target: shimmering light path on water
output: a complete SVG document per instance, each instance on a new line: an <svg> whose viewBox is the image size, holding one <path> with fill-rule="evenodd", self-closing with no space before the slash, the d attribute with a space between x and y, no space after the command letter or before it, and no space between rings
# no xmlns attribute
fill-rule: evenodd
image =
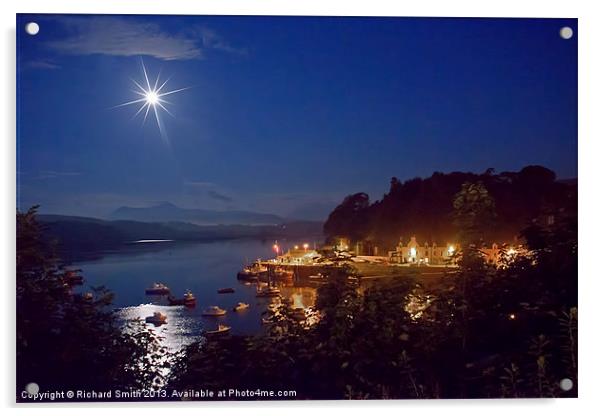
<svg viewBox="0 0 602 416"><path fill-rule="evenodd" d="M114 305L118 310L119 316L125 319L145 318L156 312L167 314L167 324L157 328L149 324L157 333L165 338L164 343L171 349L177 349L199 338L203 330L214 330L219 322L232 327L233 334L252 334L260 332L262 314L273 300L266 298L256 298L256 286L237 281L236 274L246 262L259 258L267 259L273 256L271 241L238 240L221 242L184 244L169 242L131 245L119 252L98 254L98 258L79 262L74 265L81 269L86 280L82 291L88 287L104 285L115 294ZM146 295L144 290L155 282L160 282L167 285L175 297L181 297L189 288L197 298L197 307L169 306L165 297ZM306 287L282 287L282 295L298 306L311 306L315 299L315 289ZM211 305L216 305L228 311L226 315L218 318L201 316L202 310ZM234 313L233 308L239 301L250 304L249 310ZM233 287L236 292L231 294L218 294L217 289Z"/></svg>

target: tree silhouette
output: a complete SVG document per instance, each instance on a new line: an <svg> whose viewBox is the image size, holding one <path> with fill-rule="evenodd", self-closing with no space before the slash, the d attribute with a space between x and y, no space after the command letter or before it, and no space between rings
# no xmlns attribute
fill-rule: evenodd
<svg viewBox="0 0 602 416"><path fill-rule="evenodd" d="M93 288L91 296L79 294L72 288L72 278L77 271L64 268L54 253L53 245L45 242L42 228L36 219L37 206L24 213L17 213L17 281L17 400L22 400L21 393L27 383L36 382L42 390L102 390L117 388L151 388L159 380L162 364L158 357L166 352L159 346L157 338L139 322L132 322L125 329L120 326L109 307L113 295L104 288Z"/></svg>

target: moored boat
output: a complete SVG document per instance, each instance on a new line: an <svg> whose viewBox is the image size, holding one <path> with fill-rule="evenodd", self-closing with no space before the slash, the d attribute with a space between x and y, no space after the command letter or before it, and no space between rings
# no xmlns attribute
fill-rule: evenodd
<svg viewBox="0 0 602 416"><path fill-rule="evenodd" d="M185 305L189 306L193 306L196 305L196 298L193 293L189 290L188 289L184 295L184 299Z"/></svg>
<svg viewBox="0 0 602 416"><path fill-rule="evenodd" d="M196 298L193 293L189 290L187 290L184 295L183 298L179 299L172 296L168 296L168 301L170 305L170 306L183 305L188 307L192 307L196 306Z"/></svg>
<svg viewBox="0 0 602 416"><path fill-rule="evenodd" d="M261 277L267 274L267 268L263 266L262 267L259 263L255 263L249 266L245 266L242 270L237 273L237 279L245 281L257 281Z"/></svg>
<svg viewBox="0 0 602 416"><path fill-rule="evenodd" d="M221 316L225 315L227 311L217 306L209 306L209 307L203 310L202 312L202 316Z"/></svg>
<svg viewBox="0 0 602 416"><path fill-rule="evenodd" d="M154 312L152 316L146 317L145 320L148 323L154 324L155 326L159 326L167 323L167 316L164 314L160 312Z"/></svg>
<svg viewBox="0 0 602 416"><path fill-rule="evenodd" d="M155 282L152 286L144 290L147 295L167 295L170 293L170 289L165 285L164 284Z"/></svg>
<svg viewBox="0 0 602 416"><path fill-rule="evenodd" d="M233 293L236 291L232 288L220 288L222 289L218 289L217 292L219 294L228 294Z"/></svg>
<svg viewBox="0 0 602 416"><path fill-rule="evenodd" d="M216 330L208 331L204 331L204 334L207 335L212 335L223 334L228 333L231 329L231 327L226 325L220 324L219 324Z"/></svg>
<svg viewBox="0 0 602 416"><path fill-rule="evenodd" d="M236 306L232 309L236 312L242 311L248 309L250 305L247 303L242 302L238 302Z"/></svg>
<svg viewBox="0 0 602 416"><path fill-rule="evenodd" d="M278 280L291 281L293 280L294 273L292 271L280 268L276 268L273 273L274 280Z"/></svg>
<svg viewBox="0 0 602 416"><path fill-rule="evenodd" d="M270 286L257 290L256 297L276 297L280 296L280 289L279 289L275 287L268 287Z"/></svg>
<svg viewBox="0 0 602 416"><path fill-rule="evenodd" d="M257 281L258 279L258 274L253 272L246 268L237 273L237 278L238 280L249 281Z"/></svg>

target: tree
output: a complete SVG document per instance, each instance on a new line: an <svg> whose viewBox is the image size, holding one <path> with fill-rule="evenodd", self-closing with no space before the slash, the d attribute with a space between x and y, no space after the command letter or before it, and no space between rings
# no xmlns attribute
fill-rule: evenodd
<svg viewBox="0 0 602 416"><path fill-rule="evenodd" d="M498 174L491 168L480 174L465 172L456 172L448 173L434 172L429 178L414 178L402 181L396 178L391 178L389 189L380 200L375 201L362 209L360 238L366 239L384 250L393 249L401 237L415 236L420 241L436 242L442 244L454 237L455 229L453 224L454 216L453 206L450 202L461 189L464 183L476 184L481 183L495 202L495 227L489 227L488 234L489 240L499 242L513 240L525 225L546 210L553 212L563 209L568 210L576 198L576 187L573 181L556 181L554 172L541 166L528 166L518 172L502 172ZM338 206L324 228L327 238L344 236L349 237L355 230L351 227L357 212Z"/></svg>
<svg viewBox="0 0 602 416"><path fill-rule="evenodd" d="M17 400L22 399L20 394L28 383L35 382L44 390L73 390L77 389L102 390L117 388L150 388L159 380L162 365L161 356L166 352L159 346L158 339L139 322L131 322L124 330L108 307L112 299L112 294L104 288L93 288L91 296L79 294L73 290L72 279L75 272L62 266L54 251L53 245L46 243L42 228L36 219L37 206L24 213L17 213L17 274L16 279L17 298Z"/></svg>
<svg viewBox="0 0 602 416"><path fill-rule="evenodd" d="M495 217L495 202L482 182L472 183L468 182L463 184L461 189L455 196L453 201L454 213L454 223L458 230L459 240L462 245L466 247L479 244L483 241L488 230L492 228Z"/></svg>
<svg viewBox="0 0 602 416"><path fill-rule="evenodd" d="M347 196L344 200L329 216L324 225L325 234L332 237L345 237L349 238L353 241L358 241L365 237L368 229L368 209L370 205L369 196L365 193L357 193L352 195Z"/></svg>

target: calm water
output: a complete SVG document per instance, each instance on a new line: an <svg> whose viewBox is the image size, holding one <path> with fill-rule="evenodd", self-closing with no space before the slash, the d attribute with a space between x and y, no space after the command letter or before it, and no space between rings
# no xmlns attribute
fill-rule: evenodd
<svg viewBox="0 0 602 416"><path fill-rule="evenodd" d="M232 334L252 334L260 332L262 314L273 300L268 298L256 298L256 285L245 284L236 280L236 274L245 262L273 257L272 243L253 240L237 240L206 243L180 243L166 242L144 243L129 246L120 252L100 253L98 259L76 262L74 266L81 269L85 280L84 287L104 285L115 294L114 305L123 319L144 318L159 310L167 315L167 324L157 328L148 324L164 337L164 344L174 351L199 338L203 330L214 330L220 322L232 327ZM188 288L195 294L197 301L195 309L182 306L169 306L165 297L145 296L145 289L154 283L158 281L167 285L175 297L181 298ZM283 298L289 299L299 306L312 306L315 300L315 287L281 287ZM216 305L228 311L224 317L201 317L202 310L211 305ZM239 302L249 303L250 309L236 313L232 309ZM235 289L234 294L218 294L217 289L231 287Z"/></svg>

